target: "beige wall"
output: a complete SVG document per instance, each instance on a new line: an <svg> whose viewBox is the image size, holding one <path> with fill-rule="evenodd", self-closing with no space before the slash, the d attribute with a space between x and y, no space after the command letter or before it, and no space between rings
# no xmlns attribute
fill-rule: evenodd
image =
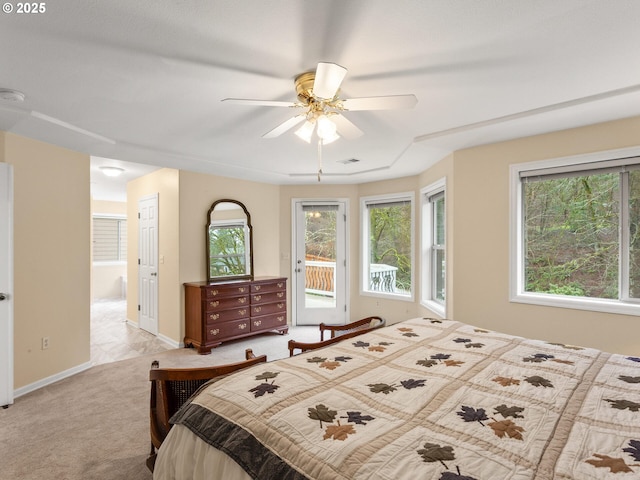
<svg viewBox="0 0 640 480"><path fill-rule="evenodd" d="M90 227L89 156L12 134L0 132L0 137L5 139L0 159L14 166L14 382L16 390L65 371L85 366L90 359L89 340L90 293ZM46 336L50 338L50 348L41 350L41 339Z"/></svg>
<svg viewBox="0 0 640 480"><path fill-rule="evenodd" d="M447 272L452 278L455 319L488 328L540 339L595 347L603 350L635 355L640 354L640 319L632 316L509 303L509 164L636 146L640 143L640 117L537 136L454 152L455 189L453 193L455 235L451 234L453 242L454 267Z"/></svg>
<svg viewBox="0 0 640 480"><path fill-rule="evenodd" d="M127 266L126 262L102 262L92 263L91 278L91 298L94 300L119 298L123 297L123 282L122 277L126 277L127 273ZM91 221L95 215L127 215L127 206L126 202L116 202L91 200ZM91 232L93 232L93 223L91 222Z"/></svg>
<svg viewBox="0 0 640 480"><path fill-rule="evenodd" d="M134 324L138 324L138 241L139 237L138 208L139 200L143 197L158 194L158 316L158 331L160 336L172 340L177 340L180 328L180 298L179 267L180 263L179 252L180 209L179 186L179 170L164 168L127 183L127 217L128 233L127 256L127 319Z"/></svg>

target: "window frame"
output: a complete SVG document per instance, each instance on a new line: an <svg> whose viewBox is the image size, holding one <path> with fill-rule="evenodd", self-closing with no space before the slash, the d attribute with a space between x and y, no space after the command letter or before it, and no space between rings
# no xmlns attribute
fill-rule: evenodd
<svg viewBox="0 0 640 480"><path fill-rule="evenodd" d="M121 226L124 222L126 226L127 230L124 248L125 255L127 254L128 230L128 223L126 215L112 214L92 214L92 234L91 232L92 242L91 253L92 263L96 265L116 265L127 264L127 258L120 258L123 251L122 241ZM104 220L112 220L118 222L118 234L117 245L118 259L102 260L96 260L94 252L96 240L95 239L95 219Z"/></svg>
<svg viewBox="0 0 640 480"><path fill-rule="evenodd" d="M360 197L361 243L361 263L360 286L360 295L397 300L413 302L415 297L415 219L415 192L403 192L401 193ZM411 290L409 294L402 294L390 292L383 292L368 290L369 268L370 249L369 240L369 223L368 206L371 204L378 204L410 201L411 211L411 244L410 248L411 276Z"/></svg>
<svg viewBox="0 0 640 480"><path fill-rule="evenodd" d="M442 317L446 317L446 310L447 296L446 292L447 272L446 262L447 250L447 201L446 178L443 178L420 190L422 215L421 236L421 293L420 304ZM445 211L444 220L444 240L445 264L444 268L445 282L445 297L443 301L434 298L435 278L436 272L434 269L435 262L434 257L435 252L433 248L435 233L436 221L434 209L436 204L431 200L442 195L444 199Z"/></svg>
<svg viewBox="0 0 640 480"><path fill-rule="evenodd" d="M566 296L525 291L524 244L524 204L522 194L521 172L561 168L567 172L587 171L595 166L595 162L638 163L632 157L640 157L640 147L633 147L586 154L556 158L510 165L509 196L510 194L509 249L509 297L511 302L619 314L640 315L640 305L637 301L623 298L615 299L604 299ZM620 257L619 276L624 273L627 260L623 243L625 234L620 237ZM620 278L620 286L622 289L622 278ZM624 224L620 230L624 233Z"/></svg>

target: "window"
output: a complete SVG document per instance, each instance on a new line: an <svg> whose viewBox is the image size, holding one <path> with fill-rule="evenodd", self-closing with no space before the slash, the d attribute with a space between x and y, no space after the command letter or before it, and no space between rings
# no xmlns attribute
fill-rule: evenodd
<svg viewBox="0 0 640 480"><path fill-rule="evenodd" d="M412 295L413 231L413 193L390 196L369 197L361 199L362 225L362 247L363 255L362 292L383 296L395 296L411 299Z"/></svg>
<svg viewBox="0 0 640 480"><path fill-rule="evenodd" d="M446 231L445 180L443 179L421 190L422 198L423 231L422 240L423 263L422 276L422 304L443 316L445 315L446 262Z"/></svg>
<svg viewBox="0 0 640 480"><path fill-rule="evenodd" d="M126 253L127 247L127 223L126 218L120 217L93 216L93 262L112 262L117 261L126 262L127 257Z"/></svg>
<svg viewBox="0 0 640 480"><path fill-rule="evenodd" d="M513 300L620 313L639 313L640 307L640 157L632 156L612 157L603 153L576 159L551 161L547 163L512 167L512 183L516 191L516 203L514 223L518 228L513 237L516 243L513 274L515 282Z"/></svg>

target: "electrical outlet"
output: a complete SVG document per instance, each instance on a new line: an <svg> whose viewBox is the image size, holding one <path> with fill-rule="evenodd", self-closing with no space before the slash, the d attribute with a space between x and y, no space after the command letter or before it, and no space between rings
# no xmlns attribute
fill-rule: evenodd
<svg viewBox="0 0 640 480"><path fill-rule="evenodd" d="M49 337L42 337L42 350L48 349L49 347Z"/></svg>

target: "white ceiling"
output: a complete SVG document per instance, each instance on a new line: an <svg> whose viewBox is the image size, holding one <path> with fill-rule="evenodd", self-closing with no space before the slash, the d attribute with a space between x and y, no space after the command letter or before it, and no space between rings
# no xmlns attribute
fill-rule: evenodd
<svg viewBox="0 0 640 480"><path fill-rule="evenodd" d="M275 139L262 139L262 135L296 113L289 109L235 105L220 102L227 97L295 101L293 78L322 61L339 63L349 69L340 94L344 98L415 93L419 102L413 110L344 113L366 134L355 140L341 139L323 149L324 183L359 183L420 173L451 151L466 147L640 114L640 2L636 0L278 0L184 0L110 1L59 0L46 3L44 14L0 14L0 88L18 89L27 96L22 103L0 101L0 129L59 145L112 161L170 167L279 184L316 183L316 148L299 140L291 131ZM343 163L355 157L359 163Z"/></svg>

